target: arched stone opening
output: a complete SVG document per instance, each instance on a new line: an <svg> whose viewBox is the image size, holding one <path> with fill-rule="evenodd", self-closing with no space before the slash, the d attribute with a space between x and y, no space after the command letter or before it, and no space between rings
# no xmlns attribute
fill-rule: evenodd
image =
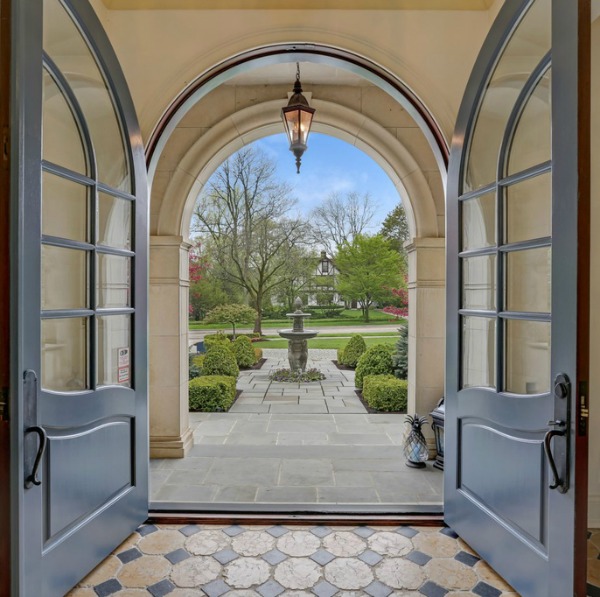
<svg viewBox="0 0 600 597"><path fill-rule="evenodd" d="M158 457L181 457L192 442L187 416L188 294L189 285L188 274L189 226L196 197L210 176L226 158L245 145L260 138L281 132L279 110L284 102L278 89L262 88L260 102L253 101L251 92L247 102L233 102L234 109L218 115L214 121L195 123L209 126L190 126L199 113L211 111L211 94L207 94L180 122L162 148L161 160L156 162L151 204L150 357L150 407L151 455ZM433 409L443 390L444 295L444 214L442 179L427 140L414 125L406 127L402 134L389 122L337 101L333 92L320 87L318 95L310 100L317 111L313 130L334 136L355 145L379 163L394 183L407 209L412 240L409 246L409 299L410 305L409 410L425 414ZM236 94L236 88L224 85L213 92L213 100L221 106L228 104L226 94ZM383 93L390 106L398 105L394 99Z"/></svg>

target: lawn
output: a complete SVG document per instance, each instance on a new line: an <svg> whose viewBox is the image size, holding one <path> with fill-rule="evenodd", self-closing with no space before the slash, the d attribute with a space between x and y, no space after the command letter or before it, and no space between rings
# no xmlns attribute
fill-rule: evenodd
<svg viewBox="0 0 600 597"><path fill-rule="evenodd" d="M338 337L336 338L329 337L325 338L316 338L308 340L308 349L337 349L346 345L349 340L349 337ZM288 344L287 340L283 339L275 339L271 340L265 340L253 343L253 346L262 348L277 349L287 348ZM395 345L399 336L397 334L393 336L377 337L364 337L367 348L376 344L386 344Z"/></svg>
<svg viewBox="0 0 600 597"><path fill-rule="evenodd" d="M318 318L310 317L305 320L305 326L313 328L326 327L353 326L351 325L364 326L391 325L395 324L402 325L407 321L402 318L395 319L395 317L377 310L370 311L370 320L368 324L363 319L361 310L344 310L339 317L331 318ZM279 329L283 327L288 327L292 324L289 318L282 318L280 319L264 319L262 323L263 329ZM203 324L197 321L189 321L189 330L206 330L225 329L227 326L223 324ZM242 324L237 327L249 327L250 324Z"/></svg>

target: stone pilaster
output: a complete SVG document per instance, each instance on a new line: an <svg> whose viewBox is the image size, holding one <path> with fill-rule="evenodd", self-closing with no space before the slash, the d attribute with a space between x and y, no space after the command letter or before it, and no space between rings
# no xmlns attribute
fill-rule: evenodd
<svg viewBox="0 0 600 597"><path fill-rule="evenodd" d="M188 303L189 281L188 256L190 245L179 236L152 236L150 240L149 348L150 378L150 456L154 458L183 458L194 441L189 424L187 369L188 365Z"/></svg>
<svg viewBox="0 0 600 597"><path fill-rule="evenodd" d="M444 392L445 343L445 238L415 238L412 242L405 244L408 254L409 329L409 363L408 414L428 415L435 407ZM435 447L430 426L423 428L430 447Z"/></svg>

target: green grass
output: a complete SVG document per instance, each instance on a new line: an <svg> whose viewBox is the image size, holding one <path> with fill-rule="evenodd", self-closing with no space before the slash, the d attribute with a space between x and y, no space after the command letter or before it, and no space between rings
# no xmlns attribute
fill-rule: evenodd
<svg viewBox="0 0 600 597"><path fill-rule="evenodd" d="M361 332L360 335L365 338L372 337L397 337L399 332L383 331L374 331L372 332ZM328 332L320 332L320 339L327 338L341 338L348 339L352 336L351 332L340 333ZM279 339L279 336L277 334L269 333L267 334L263 334L264 337L270 339ZM309 329L310 329L310 326L305 326Z"/></svg>
<svg viewBox="0 0 600 597"><path fill-rule="evenodd" d="M346 310L342 312L341 317L315 319L312 317L305 320L306 327L329 327L350 326L355 325L359 326L396 325L394 324L403 325L406 320L402 318L397 319L394 317L380 311L370 311L370 323L366 323L362 317L362 312L359 310ZM202 322L191 321L189 324L189 329L194 330L216 330L221 329L231 332L231 328L223 324L202 324ZM265 319L262 323L263 329L278 329L291 325L290 319L286 318L271 320ZM243 328L252 327L251 324L241 325L237 326Z"/></svg>
<svg viewBox="0 0 600 597"><path fill-rule="evenodd" d="M348 342L349 338L316 338L308 340L308 349L337 349L343 346ZM253 343L253 346L263 348L278 349L287 348L288 344L287 340L282 339L266 340ZM366 337L365 340L367 347L377 344L384 344L395 345L398 339L398 335L391 337L385 337L381 338L375 337Z"/></svg>

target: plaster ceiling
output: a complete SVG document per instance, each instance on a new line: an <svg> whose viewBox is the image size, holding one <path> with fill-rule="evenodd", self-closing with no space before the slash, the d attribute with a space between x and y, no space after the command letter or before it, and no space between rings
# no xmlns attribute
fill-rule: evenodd
<svg viewBox="0 0 600 597"><path fill-rule="evenodd" d="M488 10L495 0L102 0L107 7L114 10L212 10L235 9L267 10L280 9L310 9L377 10Z"/></svg>
<svg viewBox="0 0 600 597"><path fill-rule="evenodd" d="M319 64L308 62L301 62L300 66L302 86L305 92L310 92L310 86L318 84L325 85L369 86L371 84L366 79L344 69L337 68L323 64ZM226 85L288 85L291 91L295 80L296 72L296 63L283 63L253 69L238 75L227 81Z"/></svg>

